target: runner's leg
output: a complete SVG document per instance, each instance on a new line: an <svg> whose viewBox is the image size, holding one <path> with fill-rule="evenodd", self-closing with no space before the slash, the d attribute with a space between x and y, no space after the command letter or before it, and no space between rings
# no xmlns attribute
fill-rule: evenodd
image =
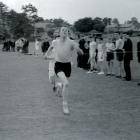
<svg viewBox="0 0 140 140"><path fill-rule="evenodd" d="M68 87L69 83L67 78L64 73L65 72L59 72L57 75L60 79L63 85L62 89L62 93L63 105L63 110L64 114L69 114L68 103L67 104L68 98Z"/></svg>

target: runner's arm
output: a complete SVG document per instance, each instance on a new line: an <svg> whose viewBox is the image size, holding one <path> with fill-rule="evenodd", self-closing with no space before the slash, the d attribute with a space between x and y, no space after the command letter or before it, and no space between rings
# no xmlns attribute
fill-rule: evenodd
<svg viewBox="0 0 140 140"><path fill-rule="evenodd" d="M55 47L54 42L52 42L51 46L50 46L44 56L45 59L50 59L49 56L49 55L54 47L54 45Z"/></svg>
<svg viewBox="0 0 140 140"><path fill-rule="evenodd" d="M85 54L83 52L79 47L78 43L74 42L73 47L77 52L78 53L82 55Z"/></svg>

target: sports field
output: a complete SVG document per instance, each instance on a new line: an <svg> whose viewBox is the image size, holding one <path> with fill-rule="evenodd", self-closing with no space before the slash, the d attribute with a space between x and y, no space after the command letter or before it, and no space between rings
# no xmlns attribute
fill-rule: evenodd
<svg viewBox="0 0 140 140"><path fill-rule="evenodd" d="M52 93L49 85L48 74L48 61L44 60L42 56L35 57L34 55L19 55L14 52L0 52L0 140L140 140L140 87L136 85L140 78L140 64L137 63L136 54L136 43L138 39L134 39L134 60L132 64L132 82L128 82L112 77L101 76L94 74L86 74L86 71L76 68L75 56L73 61L75 62L70 80L69 104L71 113L69 117L62 114L61 98L56 97L54 93ZM34 44L30 42L30 53L33 53L33 48Z"/></svg>

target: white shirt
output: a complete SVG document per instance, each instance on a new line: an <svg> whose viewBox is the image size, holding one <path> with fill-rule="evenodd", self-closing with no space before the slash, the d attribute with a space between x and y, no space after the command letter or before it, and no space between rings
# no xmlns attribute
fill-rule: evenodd
<svg viewBox="0 0 140 140"><path fill-rule="evenodd" d="M98 44L97 47L98 53L101 52L103 53L103 44Z"/></svg>
<svg viewBox="0 0 140 140"><path fill-rule="evenodd" d="M115 48L114 44L112 43L106 43L105 47L106 45L106 51L109 52L113 51Z"/></svg>
<svg viewBox="0 0 140 140"><path fill-rule="evenodd" d="M40 42L39 41L35 41L35 49L38 50L39 50L39 44Z"/></svg>
<svg viewBox="0 0 140 140"><path fill-rule="evenodd" d="M89 52L91 56L95 54L96 53L97 43L94 41L92 41L89 46Z"/></svg>
<svg viewBox="0 0 140 140"><path fill-rule="evenodd" d="M125 42L121 39L117 39L119 40L116 40L116 49L123 49L124 43Z"/></svg>

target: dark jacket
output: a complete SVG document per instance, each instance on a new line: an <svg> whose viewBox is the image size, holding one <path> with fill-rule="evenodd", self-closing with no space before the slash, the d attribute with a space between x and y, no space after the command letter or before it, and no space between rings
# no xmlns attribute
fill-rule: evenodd
<svg viewBox="0 0 140 140"><path fill-rule="evenodd" d="M44 53L48 50L48 49L50 45L51 44L47 41L44 41L41 46L43 54Z"/></svg>
<svg viewBox="0 0 140 140"><path fill-rule="evenodd" d="M137 53L138 61L140 64L140 42L138 42L137 45Z"/></svg>
<svg viewBox="0 0 140 140"><path fill-rule="evenodd" d="M124 59L131 60L133 60L133 48L132 41L129 39L127 39L124 43L124 48L123 46L124 52Z"/></svg>
<svg viewBox="0 0 140 140"><path fill-rule="evenodd" d="M84 51L84 50L85 46L84 48L86 41L83 39L82 38L79 42L79 48Z"/></svg>

